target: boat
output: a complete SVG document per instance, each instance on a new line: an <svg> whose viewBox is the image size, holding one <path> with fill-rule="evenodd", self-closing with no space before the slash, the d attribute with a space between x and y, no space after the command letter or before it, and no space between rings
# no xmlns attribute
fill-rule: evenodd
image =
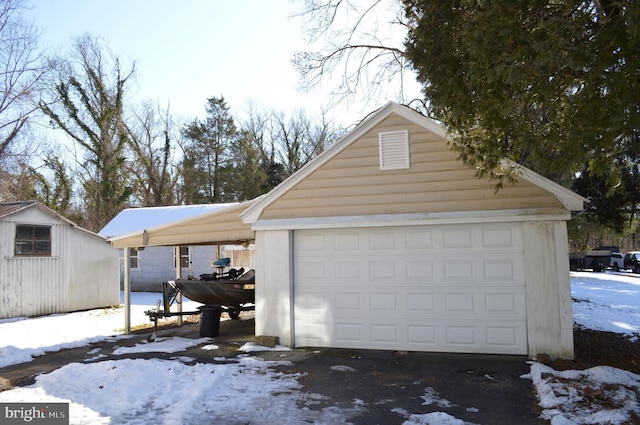
<svg viewBox="0 0 640 425"><path fill-rule="evenodd" d="M251 269L245 273L243 269L238 270L232 269L224 275L202 275L200 280L180 280L170 281L169 284L175 289L191 300L207 305L220 305L231 317L237 319L241 310L253 310L255 301L255 270Z"/></svg>

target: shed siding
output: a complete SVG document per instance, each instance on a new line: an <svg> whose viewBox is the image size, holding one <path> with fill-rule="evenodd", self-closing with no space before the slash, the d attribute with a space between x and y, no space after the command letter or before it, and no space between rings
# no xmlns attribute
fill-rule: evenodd
<svg viewBox="0 0 640 425"><path fill-rule="evenodd" d="M94 308L100 306L120 305L119 270L118 250L113 249L104 239L89 237L84 237L77 232L70 232L69 238L68 263L70 272L68 276L69 288L69 302L68 307L70 311Z"/></svg>
<svg viewBox="0 0 640 425"><path fill-rule="evenodd" d="M120 304L119 295L117 259L117 251L109 247L104 239L85 231L76 228L37 208L33 207L9 216L0 221L0 318L24 316L34 316ZM52 244L50 257L15 257L14 252L15 229L16 224L24 224L51 225Z"/></svg>
<svg viewBox="0 0 640 425"><path fill-rule="evenodd" d="M402 214L459 211L473 211L507 209L559 207L559 203L554 196L532 184L521 180L517 185L507 185L496 193L494 182L477 178L473 169L464 165L442 137L393 114L341 152L266 208L260 218L267 219L290 218L336 216L384 214ZM409 169L381 171L379 164L378 132L409 129L411 164Z"/></svg>

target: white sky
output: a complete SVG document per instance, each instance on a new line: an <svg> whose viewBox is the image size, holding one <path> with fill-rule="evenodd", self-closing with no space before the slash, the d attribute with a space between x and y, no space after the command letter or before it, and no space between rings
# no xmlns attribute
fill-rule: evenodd
<svg viewBox="0 0 640 425"><path fill-rule="evenodd" d="M206 98L223 95L235 116L244 112L250 101L261 107L286 112L302 107L311 112L318 112L325 101L318 93L306 97L295 89L299 79L291 64L293 52L305 48L300 19L289 18L301 4L287 0L247 0L239 1L205 0L26 0L31 9L26 15L42 31L41 44L45 47L64 52L71 44L72 37L88 33L103 39L124 65L136 60L138 75L138 95L140 99L153 99L164 105L170 102L172 113L179 118L191 119L203 116ZM362 111L343 110L335 114L343 118L346 113L354 113L356 119L393 99L382 99Z"/></svg>

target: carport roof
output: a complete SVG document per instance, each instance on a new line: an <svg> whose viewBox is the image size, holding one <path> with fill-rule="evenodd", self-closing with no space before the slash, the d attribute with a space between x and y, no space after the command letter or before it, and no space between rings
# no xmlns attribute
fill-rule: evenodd
<svg viewBox="0 0 640 425"><path fill-rule="evenodd" d="M228 244L254 241L254 233L251 229L251 225L243 223L239 216L242 211L250 206L255 200L239 203L137 208L125 209L120 213L100 231L100 234L108 238L114 248L154 246L166 246L208 244Z"/></svg>

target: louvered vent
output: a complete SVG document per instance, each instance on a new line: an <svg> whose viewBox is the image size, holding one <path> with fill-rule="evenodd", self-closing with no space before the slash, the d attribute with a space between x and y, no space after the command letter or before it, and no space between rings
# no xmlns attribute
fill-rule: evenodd
<svg viewBox="0 0 640 425"><path fill-rule="evenodd" d="M380 168L382 170L404 169L410 167L408 130L401 130L403 131L379 132Z"/></svg>

